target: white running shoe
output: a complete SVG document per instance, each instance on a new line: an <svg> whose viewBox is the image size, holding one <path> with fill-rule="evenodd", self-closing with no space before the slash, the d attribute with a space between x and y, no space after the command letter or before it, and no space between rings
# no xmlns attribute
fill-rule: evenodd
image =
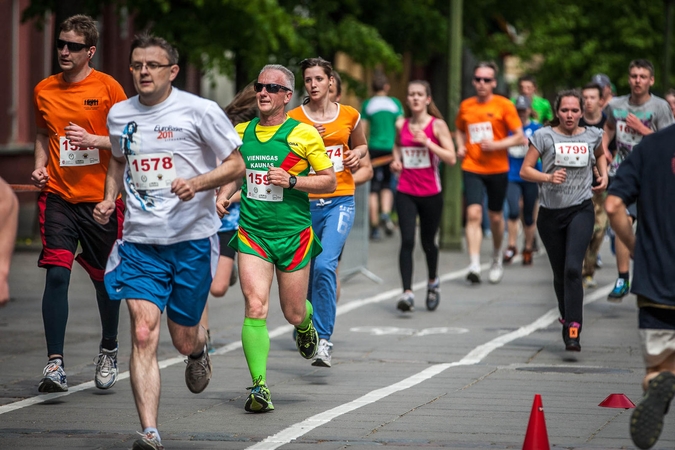
<svg viewBox="0 0 675 450"><path fill-rule="evenodd" d="M96 365L95 378L95 384L98 389L109 389L116 383L118 374L117 361L117 357L118 349L110 350L100 348L100 352L98 356L95 360Z"/></svg>
<svg viewBox="0 0 675 450"><path fill-rule="evenodd" d="M141 435L141 438L136 440L133 444L132 450L164 450L164 447L161 443L158 435L152 432L145 434L138 432L139 435Z"/></svg>
<svg viewBox="0 0 675 450"><path fill-rule="evenodd" d="M490 283L494 284L498 283L502 280L504 271L502 263L500 258L494 258L490 269L488 278Z"/></svg>
<svg viewBox="0 0 675 450"><path fill-rule="evenodd" d="M56 360L51 360L43 370L43 377L40 381L38 387L38 392L45 393L64 392L68 391L68 387L67 383L66 374L61 364Z"/></svg>
<svg viewBox="0 0 675 450"><path fill-rule="evenodd" d="M320 339L318 349L314 360L312 364L314 366L324 367L331 368L331 357L333 344L325 339Z"/></svg>

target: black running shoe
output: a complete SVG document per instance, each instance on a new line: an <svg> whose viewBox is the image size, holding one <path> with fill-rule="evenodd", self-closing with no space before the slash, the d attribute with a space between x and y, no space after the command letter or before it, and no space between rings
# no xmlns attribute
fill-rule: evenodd
<svg viewBox="0 0 675 450"><path fill-rule="evenodd" d="M256 380L254 382L254 386L246 388L252 390L245 403L245 410L249 412L258 413L268 412L275 409L271 400L271 394L267 386L262 380L262 375Z"/></svg>
<svg viewBox="0 0 675 450"><path fill-rule="evenodd" d="M477 272L470 270L467 275L466 279L469 283L473 285L480 284L481 282L480 272Z"/></svg>
<svg viewBox="0 0 675 450"><path fill-rule="evenodd" d="M399 298L397 304L397 309L403 312L414 312L414 294L411 292L404 292Z"/></svg>
<svg viewBox="0 0 675 450"><path fill-rule="evenodd" d="M648 388L643 399L633 412L631 417L630 428L631 437L635 445L641 449L650 449L657 441L663 428L663 420L672 399L675 393L675 376L670 372L662 372L650 381Z"/></svg>
<svg viewBox="0 0 675 450"><path fill-rule="evenodd" d="M436 310L439 304L440 300L440 280L437 278L433 284L429 284L428 287L426 299L426 304L427 310L432 311Z"/></svg>
<svg viewBox="0 0 675 450"><path fill-rule="evenodd" d="M581 350L580 343L580 335L581 325L576 322L572 322L569 324L563 324L563 340L565 344L565 349L568 351L574 351L578 352Z"/></svg>
<svg viewBox="0 0 675 450"><path fill-rule="evenodd" d="M308 359L312 359L316 354L318 346L319 340L318 334L313 325L313 324L310 318L310 323L307 329L303 331L296 328L297 333L296 338L296 347L303 358Z"/></svg>

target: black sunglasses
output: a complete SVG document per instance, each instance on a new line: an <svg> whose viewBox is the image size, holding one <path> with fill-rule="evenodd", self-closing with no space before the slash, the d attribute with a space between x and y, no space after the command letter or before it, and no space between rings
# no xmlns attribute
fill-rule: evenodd
<svg viewBox="0 0 675 450"><path fill-rule="evenodd" d="M69 51L72 52L77 52L81 51L90 47L89 45L85 44L77 43L66 41L57 38L56 47L58 50L62 50L65 46L67 46Z"/></svg>
<svg viewBox="0 0 675 450"><path fill-rule="evenodd" d="M495 80L493 78L479 77L474 77L474 81L479 84L482 80L484 83L490 83Z"/></svg>
<svg viewBox="0 0 675 450"><path fill-rule="evenodd" d="M147 70L152 72L159 70L157 69L170 67L174 64L161 64L154 62L149 62L147 63L134 63L129 65L130 71L138 72L142 71L143 67L147 67Z"/></svg>
<svg viewBox="0 0 675 450"><path fill-rule="evenodd" d="M256 82L254 85L255 92L262 92L264 87L268 93L275 94L279 92L280 89L285 91L292 92L292 89L282 85L272 83L266 84Z"/></svg>

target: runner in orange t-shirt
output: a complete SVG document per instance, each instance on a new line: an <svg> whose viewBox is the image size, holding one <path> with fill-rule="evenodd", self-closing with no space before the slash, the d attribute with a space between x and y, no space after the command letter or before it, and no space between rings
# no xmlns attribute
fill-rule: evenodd
<svg viewBox="0 0 675 450"><path fill-rule="evenodd" d="M56 44L58 61L63 72L46 78L35 87L34 96L37 130L35 149L35 168L31 177L34 185L44 190L39 198L39 219L43 248L38 264L47 269L42 308L49 360L38 387L39 392L62 392L68 389L64 367L63 349L68 313L68 289L73 261L79 244L83 250L76 259L88 273L94 283L102 327L102 338L96 365L95 380L97 388L108 389L115 384L117 377L117 334L120 303L109 299L103 283L103 275L107 259L115 240L122 235L123 204L118 198L117 213L106 226L98 225L93 218L93 207L103 199L105 178L111 154L111 146L106 126L107 113L113 104L126 99L123 89L113 78L90 67L89 62L95 53L98 36L95 22L89 16L77 15L65 20L60 26L60 33Z"/></svg>
<svg viewBox="0 0 675 450"><path fill-rule="evenodd" d="M312 366L331 367L332 344L330 340L335 325L337 296L337 280L336 271L338 259L354 221L355 206L354 199L355 185L351 170L357 170L361 158L367 155L367 143L358 111L349 106L330 101L329 89L335 81L331 64L321 58L309 58L300 63L305 87L309 96L303 105L290 111L289 116L302 122L315 126L321 135L334 168L337 179L337 187L334 193L319 195L310 194L310 209L312 217L312 228L323 245L323 251L312 262L308 293L308 298L314 308L314 323L319 336L319 346Z"/></svg>
<svg viewBox="0 0 675 450"><path fill-rule="evenodd" d="M512 146L525 144L525 140L521 122L514 105L507 98L492 94L496 87L497 66L490 62L481 62L474 69L473 85L478 95L462 101L456 120L457 156L463 159L462 165L466 208L467 206L465 231L469 255L471 260L467 280L472 283L480 283L480 250L482 238L481 224L482 220L483 191L487 190L489 216L494 246L489 279L490 283L499 283L503 275L502 261L500 255L504 229L503 206L508 184L508 156L507 149Z"/></svg>

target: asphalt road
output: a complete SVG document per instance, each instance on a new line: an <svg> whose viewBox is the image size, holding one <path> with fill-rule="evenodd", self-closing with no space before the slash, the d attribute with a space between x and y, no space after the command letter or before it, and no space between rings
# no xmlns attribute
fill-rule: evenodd
<svg viewBox="0 0 675 450"><path fill-rule="evenodd" d="M538 255L532 267L523 267L519 260L507 267L503 281L497 285L467 286L463 271L468 264L467 254L447 252L441 253L442 294L439 309L432 313L424 308L425 269L420 248L415 249L416 312L404 315L394 309L400 289L397 260L398 240L394 237L370 245L368 268L385 281L378 285L360 274L344 283L338 309L332 369L314 367L296 353L290 326L284 322L274 288L268 325L272 341L268 367L268 381L276 411L259 415L246 413L243 408L250 379L239 341L244 305L238 283L223 299L210 299L212 336L219 350L213 357L214 376L206 391L195 396L184 386L184 360L173 348L164 323L158 355L163 370L159 428L166 449L350 449L354 448L505 449L522 448L535 393L542 396L548 437L552 448L583 449L613 449L634 448L629 436L630 410L602 408L597 405L611 393L623 393L637 404L642 395L640 385L644 371L639 347L635 298L631 295L618 305L604 299L615 276L615 264L606 246L602 251L605 267L597 272L599 288L587 291L581 353L564 352L547 256ZM65 395L37 395L37 385L47 358L40 306L45 272L36 266L37 252L23 250L15 254L10 283L14 300L0 311L0 449L128 449L140 430L127 373L130 348L128 312L123 304L120 328L120 380L109 392L93 388L94 362L100 337L100 326L91 284L82 268L74 268L70 289L70 311L65 354L70 391ZM675 429L672 416L666 418L665 429L655 449L675 448ZM487 241L482 255L489 254Z"/></svg>

